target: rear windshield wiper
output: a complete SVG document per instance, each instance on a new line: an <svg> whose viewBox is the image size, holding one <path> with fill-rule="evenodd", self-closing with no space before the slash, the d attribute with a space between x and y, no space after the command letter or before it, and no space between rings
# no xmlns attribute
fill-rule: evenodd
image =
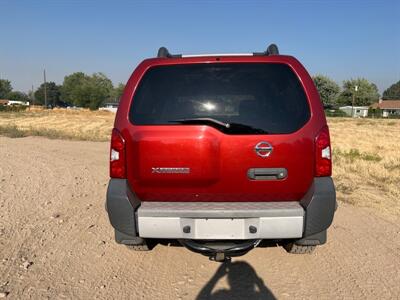
<svg viewBox="0 0 400 300"><path fill-rule="evenodd" d="M211 118L187 118L183 119L180 119L167 121L173 123L192 124L202 124L213 123L223 127L227 128L231 127L229 123L225 123L221 121Z"/></svg>
<svg viewBox="0 0 400 300"><path fill-rule="evenodd" d="M269 132L259 128L254 127L249 125L238 123L230 123L228 128L230 128L230 132L233 133L239 133L237 134L246 133L250 133L265 134L269 134Z"/></svg>
<svg viewBox="0 0 400 300"><path fill-rule="evenodd" d="M214 124L218 125L222 127L225 133L238 134L254 133L259 134L268 134L268 132L262 129L256 128L249 125L238 123L227 123L211 118L186 118L184 119L171 120L167 122L169 122L173 123L190 124Z"/></svg>

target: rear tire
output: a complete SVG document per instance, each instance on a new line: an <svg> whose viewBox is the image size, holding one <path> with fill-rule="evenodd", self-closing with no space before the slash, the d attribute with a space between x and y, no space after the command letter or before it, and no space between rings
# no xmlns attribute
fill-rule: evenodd
<svg viewBox="0 0 400 300"><path fill-rule="evenodd" d="M148 240L138 237L135 238L135 243L131 244L127 244L126 246L130 249L134 251L148 251L152 250L152 249L151 245L150 245Z"/></svg>
<svg viewBox="0 0 400 300"><path fill-rule="evenodd" d="M315 250L316 246L307 246L297 245L294 243L288 243L283 246L286 251L291 254L311 254Z"/></svg>
<svg viewBox="0 0 400 300"><path fill-rule="evenodd" d="M143 244L141 245L125 245L129 248L128 249L135 251L150 251L151 249L149 248L147 244Z"/></svg>

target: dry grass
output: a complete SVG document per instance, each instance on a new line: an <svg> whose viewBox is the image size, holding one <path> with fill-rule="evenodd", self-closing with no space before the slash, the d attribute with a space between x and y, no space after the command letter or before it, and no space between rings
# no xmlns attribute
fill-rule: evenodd
<svg viewBox="0 0 400 300"><path fill-rule="evenodd" d="M365 119L331 118L328 121L330 128L333 152L333 175L337 189L338 199L359 206L368 207L395 218L400 217L400 120Z"/></svg>
<svg viewBox="0 0 400 300"><path fill-rule="evenodd" d="M63 139L98 141L108 141L110 137L112 125L114 120L115 114L105 111L74 110L60 109L52 110L35 110L23 112L0 112L0 134L11 137L36 136L45 136L49 138Z"/></svg>
<svg viewBox="0 0 400 300"><path fill-rule="evenodd" d="M338 200L352 204L370 208L392 217L399 218L400 214L400 120L328 118L331 133L333 153L334 171L333 175L337 188ZM12 137L21 137L31 135L53 138L98 141L108 141L110 136L112 126L115 115L113 113L97 111L93 112L85 110L80 111L60 109L48 111L38 110L17 113L5 112L0 112L0 134Z"/></svg>

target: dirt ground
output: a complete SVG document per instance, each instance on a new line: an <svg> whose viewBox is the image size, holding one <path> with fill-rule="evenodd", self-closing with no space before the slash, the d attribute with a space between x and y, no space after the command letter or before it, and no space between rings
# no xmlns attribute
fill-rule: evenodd
<svg viewBox="0 0 400 300"><path fill-rule="evenodd" d="M134 252L113 242L113 233L104 209L106 186L108 179L108 143L51 140L35 137L16 139L0 137L0 296L9 299L36 299L40 298L59 299L112 299L245 299L304 298L325 299L344 298L395 299L400 297L400 226L398 220L392 221L368 210L345 204L340 205L333 224L329 231L328 243L311 255L290 255L280 248L257 248L245 256L235 259L228 265L211 262L207 258L178 247L158 246L151 252Z"/></svg>

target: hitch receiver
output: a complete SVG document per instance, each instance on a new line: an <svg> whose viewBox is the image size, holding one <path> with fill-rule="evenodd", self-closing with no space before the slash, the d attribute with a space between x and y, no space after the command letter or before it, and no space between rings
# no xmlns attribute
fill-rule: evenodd
<svg viewBox="0 0 400 300"><path fill-rule="evenodd" d="M201 242L192 240L187 240L181 239L177 241L189 250L207 256L211 261L221 262L230 261L231 257L240 256L245 254L256 247L262 240L247 240L237 244L230 244L226 242L229 245L221 245L221 241L216 244L218 245L212 245L212 242L202 241Z"/></svg>

